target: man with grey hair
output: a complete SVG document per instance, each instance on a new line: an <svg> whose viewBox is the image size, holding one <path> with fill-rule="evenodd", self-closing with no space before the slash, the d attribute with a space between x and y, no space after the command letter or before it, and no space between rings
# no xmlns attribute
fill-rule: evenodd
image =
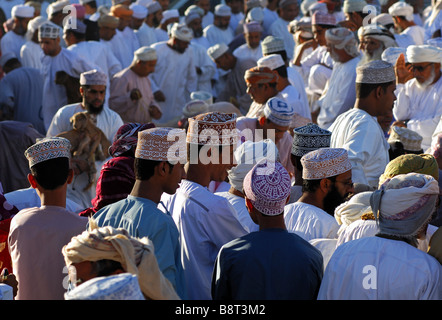
<svg viewBox="0 0 442 320"><path fill-rule="evenodd" d="M381 25L369 25L367 26L363 26L358 30L358 34L360 41L359 49L361 50L362 56L359 65L361 65L374 60L380 60L382 55L383 51L391 47L396 47L398 46L393 34Z"/></svg>
<svg viewBox="0 0 442 320"><path fill-rule="evenodd" d="M329 80L326 85L323 93L317 102L317 107L314 112L318 113L317 123L322 128L327 129L339 115L348 110L352 107L355 101L355 89L354 84L356 76L356 67L360 59L359 52L357 48L357 42L353 32L346 28L336 28L327 30L325 35L327 44L327 49L334 61L333 70Z"/></svg>
<svg viewBox="0 0 442 320"><path fill-rule="evenodd" d="M413 45L408 47L406 53L407 61L410 65L411 72L408 71L405 62L405 58L403 55L398 58L396 66L397 82L397 100L393 110L394 115L396 120L400 121L402 126L405 126L423 136L422 145L423 150L426 151L431 145L432 136L442 131L442 124L440 120L442 113L442 106L441 102L442 90L441 64L442 62L442 49L434 46L426 45ZM414 77L409 80L410 76Z"/></svg>

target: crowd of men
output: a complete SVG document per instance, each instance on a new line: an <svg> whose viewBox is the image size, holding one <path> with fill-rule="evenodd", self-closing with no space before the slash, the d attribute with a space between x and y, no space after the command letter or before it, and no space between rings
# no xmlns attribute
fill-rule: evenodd
<svg viewBox="0 0 442 320"><path fill-rule="evenodd" d="M210 0L197 0L184 8L174 9L168 0L66 0L48 1L0 0L0 144L3 152L0 158L0 299L33 300L92 300L96 299L161 300L347 300L351 299L442 300L442 215L440 190L442 162L442 1L336 0L226 0L212 7Z"/></svg>

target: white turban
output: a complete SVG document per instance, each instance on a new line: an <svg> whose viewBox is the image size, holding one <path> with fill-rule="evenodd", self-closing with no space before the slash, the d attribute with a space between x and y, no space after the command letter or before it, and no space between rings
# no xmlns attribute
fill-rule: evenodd
<svg viewBox="0 0 442 320"><path fill-rule="evenodd" d="M148 9L144 6L140 5L141 4L132 3L129 7L133 12L132 16L136 19L144 19L147 17L148 13Z"/></svg>
<svg viewBox="0 0 442 320"><path fill-rule="evenodd" d="M178 39L182 41L189 42L191 41L193 37L193 33L191 29L184 24L182 24L174 23L172 27L170 32L172 37Z"/></svg>
<svg viewBox="0 0 442 320"><path fill-rule="evenodd" d="M350 200L345 202L340 205L335 209L334 216L337 222L341 227L338 231L338 235L348 226L353 222L361 219L363 215L368 213L372 213L372 209L370 205L370 198L372 194L371 190L366 192L362 192L354 195Z"/></svg>
<svg viewBox="0 0 442 320"><path fill-rule="evenodd" d="M137 275L139 280L141 290L146 297L155 300L163 299L168 300L179 300L179 298L170 282L164 276L160 270L154 253L154 249L152 241L146 237L140 239L131 237L125 229L116 229L108 226L99 228L93 220L90 220L90 230L84 232L77 236L73 237L69 243L62 248L62 252L67 266L85 261L97 261L105 259L120 262L124 270L129 273Z"/></svg>
<svg viewBox="0 0 442 320"><path fill-rule="evenodd" d="M11 16L13 17L22 18L33 18L34 16L34 7L27 5L16 5L12 8L11 12Z"/></svg>
<svg viewBox="0 0 442 320"><path fill-rule="evenodd" d="M388 10L388 11L391 16L404 16L408 21L412 21L414 20L413 11L414 11L413 7L405 2L397 2L390 6Z"/></svg>
<svg viewBox="0 0 442 320"><path fill-rule="evenodd" d="M436 201L439 194L439 186L437 181L432 176L418 173L410 173L398 175L385 181L371 196L370 202L373 212L381 233L392 235L410 237L416 236L423 226L430 220L435 209Z"/></svg>
<svg viewBox="0 0 442 320"><path fill-rule="evenodd" d="M348 29L343 27L328 29L325 35L326 41L333 46L338 49L344 49L350 55L354 57L358 55L359 53L357 46L357 41L355 36L353 32Z"/></svg>
<svg viewBox="0 0 442 320"><path fill-rule="evenodd" d="M442 49L434 46L428 45L411 45L407 47L406 55L407 55L408 62L413 63L423 63L427 62L438 63L442 63Z"/></svg>
<svg viewBox="0 0 442 320"><path fill-rule="evenodd" d="M391 63L389 64L395 65L399 56L402 52L403 56L404 54L405 62L408 63L408 61L406 58L406 48L402 47L390 47L386 49L385 49L382 54L381 57L382 60Z"/></svg>
<svg viewBox="0 0 442 320"><path fill-rule="evenodd" d="M237 190L243 192L243 181L248 172L259 162L265 158L274 162L278 160L278 150L274 142L270 139L266 139L258 142L245 141L244 143L237 147L234 154L237 165L228 171L228 177L231 186Z"/></svg>

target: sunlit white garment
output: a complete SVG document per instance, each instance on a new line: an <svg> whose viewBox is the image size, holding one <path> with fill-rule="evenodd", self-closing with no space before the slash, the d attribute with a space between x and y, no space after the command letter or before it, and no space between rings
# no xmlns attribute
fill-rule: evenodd
<svg viewBox="0 0 442 320"><path fill-rule="evenodd" d="M24 36L16 34L16 33L11 30L7 32L1 37L0 42L0 47L2 55L6 53L10 52L14 53L16 57L20 60L20 51L21 47L25 44L26 40Z"/></svg>
<svg viewBox="0 0 442 320"><path fill-rule="evenodd" d="M197 74L197 91L203 91L211 93L212 91L212 79L214 78L216 71L216 65L207 53L207 49L200 45L195 43L191 43L190 46L193 50L193 55L195 66L196 67L200 68L201 72L200 74ZM191 91L186 94L190 95Z"/></svg>
<svg viewBox="0 0 442 320"><path fill-rule="evenodd" d="M402 241L388 239L377 237L369 237L344 243L336 249L327 266L318 295L319 300L378 300L427 300L440 299L440 291L442 267L435 258Z"/></svg>
<svg viewBox="0 0 442 320"><path fill-rule="evenodd" d="M287 55L287 57L290 61L293 57L295 48L295 43L293 37L293 36L289 31L288 29L289 21L286 21L279 17L271 24L271 25L268 32L275 37L277 37L283 39Z"/></svg>
<svg viewBox="0 0 442 320"><path fill-rule="evenodd" d="M307 85L309 77L311 68L315 65L321 64L330 69L328 76L329 78L331 75L331 71L333 67L334 62L327 50L326 46L318 46L318 47L311 52L311 53L301 60L301 65L298 70Z"/></svg>
<svg viewBox="0 0 442 320"><path fill-rule="evenodd" d="M283 99L288 104L293 106L295 110L295 112L305 118L310 119L311 119L311 115L308 103L305 103L304 97L301 94L293 85L288 85L277 94L277 97L279 97Z"/></svg>
<svg viewBox="0 0 442 320"><path fill-rule="evenodd" d="M200 37L195 37L191 40L191 44L196 44L201 46L205 48L206 50L210 48L211 45L210 44L206 37L202 36Z"/></svg>
<svg viewBox="0 0 442 320"><path fill-rule="evenodd" d="M404 30L401 34L405 34L411 37L415 45L420 45L424 44L425 38L425 30L423 27L416 25L415 26L411 26Z"/></svg>
<svg viewBox="0 0 442 320"><path fill-rule="evenodd" d="M235 34L237 30L238 25L244 18L244 13L242 12L238 12L240 13L232 13L230 17L229 27L234 33Z"/></svg>
<svg viewBox="0 0 442 320"><path fill-rule="evenodd" d="M182 54L173 49L168 46L167 42L160 42L151 46L156 50L158 58L155 70L150 76L155 84L164 94L167 99L163 102L158 102L163 112L161 119L157 120L157 123L163 124L177 121L181 119L183 106L190 100L190 96L185 93L196 91L198 81L195 67L193 47L189 46Z"/></svg>
<svg viewBox="0 0 442 320"><path fill-rule="evenodd" d="M273 11L266 7L264 8L263 9L264 18L263 21L263 28L265 32L269 32L271 24L276 20L277 20L279 16L278 15L277 10Z"/></svg>
<svg viewBox="0 0 442 320"><path fill-rule="evenodd" d="M284 209L284 219L288 231L295 233L307 241L314 239L324 238L333 239L337 238L337 233L339 226L333 216L330 215L322 209L310 204L300 202L296 202L291 204L286 205Z"/></svg>
<svg viewBox="0 0 442 320"><path fill-rule="evenodd" d="M222 197L226 198L232 205L235 209L237 213L240 222L243 227L249 232L259 231L259 225L253 222L251 218L248 210L245 204L245 198L238 196L233 194L228 191L222 192L216 192L215 194Z"/></svg>
<svg viewBox="0 0 442 320"><path fill-rule="evenodd" d="M304 116L307 118L311 119L310 107L309 104L305 85L303 81L303 79L301 75L296 68L292 67L287 67L288 79L291 85L296 89L299 94L299 99L305 110L308 110L308 116Z"/></svg>
<svg viewBox="0 0 442 320"><path fill-rule="evenodd" d="M308 242L321 252L321 253L323 257L323 268L325 272L325 270L327 265L336 248L336 245L337 239L318 238L320 239L313 239L309 241Z"/></svg>
<svg viewBox="0 0 442 320"><path fill-rule="evenodd" d="M105 41L110 47L115 56L120 63L122 68L126 68L130 65L132 61L134 56L134 52L139 48L139 44L138 39L132 29L127 27L122 31L116 29L116 33L110 41Z"/></svg>
<svg viewBox="0 0 442 320"><path fill-rule="evenodd" d="M154 30L154 28L149 26L145 23L143 22L141 26L138 30L134 30L135 33L138 39L140 46L140 47L145 46L149 46L157 42L157 39Z"/></svg>
<svg viewBox="0 0 442 320"><path fill-rule="evenodd" d="M67 96L65 87L63 85L55 84L55 76L57 71L65 71L68 75L79 79L81 73L97 68L92 63L81 58L75 53L64 48L62 48L59 54L53 57L51 56L45 55L42 59L44 81L42 107L43 116L45 128L48 129L53 117L58 110L60 108L67 104Z"/></svg>
<svg viewBox="0 0 442 320"><path fill-rule="evenodd" d="M439 124L442 114L442 76L437 82L424 89L418 87L416 79L409 80L404 84L397 84L395 93L397 98L394 105L393 114L396 120L409 120L406 127L420 134L423 138L422 143L422 147L425 152L431 145L431 140L433 133L442 131L442 124Z"/></svg>
<svg viewBox="0 0 442 320"><path fill-rule="evenodd" d="M380 175L384 172L385 168L389 161L389 145L377 120L366 112L360 109L353 108L337 117L335 121L329 129L332 133L331 138L331 148L343 148L347 150L350 161L352 165L352 181L355 183L360 183L377 188Z"/></svg>
<svg viewBox="0 0 442 320"><path fill-rule="evenodd" d="M213 24L214 20L214 14L210 11L208 11L202 18L202 27L205 28L210 25Z"/></svg>
<svg viewBox="0 0 442 320"><path fill-rule="evenodd" d="M41 71L42 69L42 64L41 60L44 55L44 53L39 44L32 41L26 41L24 45L21 47L20 51L20 55L22 66L27 67L35 68Z"/></svg>
<svg viewBox="0 0 442 320"><path fill-rule="evenodd" d="M215 44L223 43L227 45L233 40L234 36L233 30L229 28L229 27L223 30L212 24L203 29L203 35L206 37L210 44L212 46L217 45Z"/></svg>
<svg viewBox="0 0 442 320"><path fill-rule="evenodd" d="M336 117L353 107L356 97L355 81L356 77L356 69L357 65L361 58L358 56L344 63L338 62L334 62L333 70L329 80L324 90L323 94L317 102L318 106L320 107L320 111L317 120L319 126L324 129L328 129L336 118Z"/></svg>
<svg viewBox="0 0 442 320"><path fill-rule="evenodd" d="M211 285L212 273L216 257L221 247L226 243L248 233L239 221L235 210L228 200L212 193L206 188L194 182L184 179L174 195L163 195L161 200L174 219L180 234L181 257L185 273L188 300L211 300Z"/></svg>
<svg viewBox="0 0 442 320"><path fill-rule="evenodd" d="M233 55L240 58L245 59L252 59L256 61L257 61L263 56L262 51L261 45L260 44L257 48L253 48L249 47L247 43L245 43L237 48L233 51Z"/></svg>

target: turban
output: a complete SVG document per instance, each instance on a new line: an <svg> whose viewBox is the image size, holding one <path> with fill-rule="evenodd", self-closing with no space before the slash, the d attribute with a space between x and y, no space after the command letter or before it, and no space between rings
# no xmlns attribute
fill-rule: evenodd
<svg viewBox="0 0 442 320"><path fill-rule="evenodd" d="M29 21L27 30L32 34L34 34L36 30L37 31L39 26L45 22L47 21L47 19L41 16L38 16Z"/></svg>
<svg viewBox="0 0 442 320"><path fill-rule="evenodd" d="M29 168L30 168L39 163L45 161L57 158L66 158L70 159L71 155L71 144L69 140L65 138L59 137L47 137L37 141L34 145L30 146L25 152L25 156L29 162Z"/></svg>
<svg viewBox="0 0 442 320"><path fill-rule="evenodd" d="M392 16L403 16L409 21L413 21L414 18L413 15L414 8L410 5L405 2L396 2L388 8L388 13Z"/></svg>
<svg viewBox="0 0 442 320"><path fill-rule="evenodd" d="M311 123L301 127L299 127L293 130L293 139L291 153L296 156L303 156L309 152L321 148L325 148L330 147L331 136L331 132L325 129L320 128L317 124Z"/></svg>
<svg viewBox="0 0 442 320"><path fill-rule="evenodd" d="M355 37L353 32L346 28L340 27L326 30L325 36L327 43L332 45L337 49L344 49L349 54L353 56L358 56L359 52L357 48L357 41Z"/></svg>
<svg viewBox="0 0 442 320"><path fill-rule="evenodd" d="M114 16L104 14L102 15L101 15L97 22L97 23L99 27L106 27L115 29L118 27L119 23L119 18Z"/></svg>
<svg viewBox="0 0 442 320"><path fill-rule="evenodd" d="M372 192L370 191L355 194L350 200L345 202L340 205L335 209L334 216L337 222L341 227L338 232L339 234L348 226L353 222L361 219L364 214L372 213L372 209L370 205L370 199Z"/></svg>
<svg viewBox="0 0 442 320"><path fill-rule="evenodd" d="M372 38L379 41L383 43L385 48L392 47L397 47L397 44L395 40L394 35L390 32L384 27L380 25L368 25L368 26L360 28L361 32L360 36L364 37L365 38ZM358 32L359 34L359 29Z"/></svg>
<svg viewBox="0 0 442 320"><path fill-rule="evenodd" d="M406 53L408 61L411 63L423 63L427 62L436 63L442 63L442 49L434 46L428 45L409 45L407 49Z"/></svg>
<svg viewBox="0 0 442 320"><path fill-rule="evenodd" d="M258 142L245 141L244 143L237 147L234 154L237 165L228 170L228 176L230 185L237 190L243 192L243 182L248 172L259 162L264 159L267 159L274 162L278 161L278 150L273 141L269 139L265 139Z"/></svg>
<svg viewBox="0 0 442 320"><path fill-rule="evenodd" d="M401 174L405 174L413 172L421 174L429 175L433 177L437 180L439 179L439 170L438 165L436 159L432 155L428 154L404 154L394 159L388 163L383 174L380 176L379 183L380 185L388 179Z"/></svg>
<svg viewBox="0 0 442 320"><path fill-rule="evenodd" d="M290 176L286 169L278 162L275 162L265 159L258 163L249 171L244 179L243 186L245 196L249 199L255 208L264 215L269 216L279 215L283 213L285 204L286 204L291 191L291 181Z"/></svg>
<svg viewBox="0 0 442 320"><path fill-rule="evenodd" d="M80 76L80 85L107 85L107 75L101 71L97 70L98 69L94 69L89 71L81 73Z"/></svg>
<svg viewBox="0 0 442 320"><path fill-rule="evenodd" d="M264 116L270 121L275 124L281 126L285 127L290 125L295 115L295 110L292 104L287 104L284 100L274 97L268 100L265 105L263 111Z"/></svg>
<svg viewBox="0 0 442 320"><path fill-rule="evenodd" d="M442 154L441 155L442 139L442 133L439 133L433 140L431 145L431 149L430 153L436 158L439 158Z"/></svg>
<svg viewBox="0 0 442 320"><path fill-rule="evenodd" d="M189 123L187 138L187 142L191 144L199 145L222 146L236 145L238 140L238 133L236 127L236 121L237 117L236 114L231 113L209 112L188 119Z"/></svg>
<svg viewBox="0 0 442 320"><path fill-rule="evenodd" d="M393 65L387 62L380 60L374 60L367 63L361 65L356 68L356 83L378 84L391 82L396 80L396 76L395 74Z"/></svg>
<svg viewBox="0 0 442 320"><path fill-rule="evenodd" d="M393 126L389 137L387 142L398 142L402 143L405 151L412 152L418 152L423 153L421 143L423 139L421 135L416 132L404 127Z"/></svg>
<svg viewBox="0 0 442 320"><path fill-rule="evenodd" d="M128 123L121 126L116 133L112 144L109 148L109 154L113 157L118 157L130 150L131 150L133 157L135 153L135 149L137 145L138 137L138 132L149 129L156 126L152 123L141 124L139 123Z"/></svg>
<svg viewBox="0 0 442 320"><path fill-rule="evenodd" d="M76 263L87 261L111 260L121 263L124 271L138 276L139 284L142 291L146 298L157 300L179 300L179 298L170 282L164 276L160 270L154 254L154 247L152 241L146 237L139 239L131 237L127 231L123 229L116 229L109 226L98 228L93 220L90 220L90 225L89 230L85 231L79 235L72 238L70 242L61 249L67 266Z"/></svg>
<svg viewBox="0 0 442 320"><path fill-rule="evenodd" d="M139 4L132 3L129 7L133 12L132 16L136 19L144 19L147 17L148 13L148 11L146 7Z"/></svg>
<svg viewBox="0 0 442 320"><path fill-rule="evenodd" d="M278 74L274 71L267 67L254 67L250 69L248 69L245 73L244 78L247 84L255 84L276 83L278 80Z"/></svg>
<svg viewBox="0 0 442 320"><path fill-rule="evenodd" d="M173 128L160 127L156 128L152 128L138 132L138 139L135 154L135 158L158 161L167 161L174 164L177 162L185 163L187 158L186 139L186 134L183 129Z"/></svg>
<svg viewBox="0 0 442 320"><path fill-rule="evenodd" d="M389 25L393 25L394 23L393 19L391 15L386 13L382 13L373 18L372 22L375 24L379 24L385 27Z"/></svg>
<svg viewBox="0 0 442 320"><path fill-rule="evenodd" d="M408 63L408 61L406 58L406 48L402 47L389 47L384 50L381 56L381 59L384 61L388 62L394 66L395 65L400 54L403 54L405 59L405 62Z"/></svg>
<svg viewBox="0 0 442 320"><path fill-rule="evenodd" d="M378 190L374 191L371 196L370 202L380 233L395 236L414 237L420 231L424 224L429 222L435 209L436 202L439 194L439 186L437 181L431 176L412 172L414 173L401 174L385 181Z"/></svg>
<svg viewBox="0 0 442 320"><path fill-rule="evenodd" d="M61 12L65 6L67 6L71 5L69 0L59 0L54 2L53 2L48 6L46 10L49 19L54 13Z"/></svg>
<svg viewBox="0 0 442 320"><path fill-rule="evenodd" d="M321 148L305 154L301 159L301 163L303 168L302 178L306 180L315 180L327 178L342 174L352 169L352 166L348 158L348 154L346 150L342 148Z"/></svg>
<svg viewBox="0 0 442 320"><path fill-rule="evenodd" d="M179 19L179 14L178 10L174 9L169 9L171 10L167 10L163 11L163 16L160 22L162 24L168 20L171 19Z"/></svg>
<svg viewBox="0 0 442 320"><path fill-rule="evenodd" d="M186 26L185 24L182 24L174 23L171 29L171 35L172 37L180 40L185 42L189 42L191 41L193 37L193 33L191 29Z"/></svg>
<svg viewBox="0 0 442 320"><path fill-rule="evenodd" d="M128 18L132 17L133 13L133 10L129 9L129 7L125 5L121 4L117 4L117 5L111 7L110 12L111 15L120 18L124 17Z"/></svg>

